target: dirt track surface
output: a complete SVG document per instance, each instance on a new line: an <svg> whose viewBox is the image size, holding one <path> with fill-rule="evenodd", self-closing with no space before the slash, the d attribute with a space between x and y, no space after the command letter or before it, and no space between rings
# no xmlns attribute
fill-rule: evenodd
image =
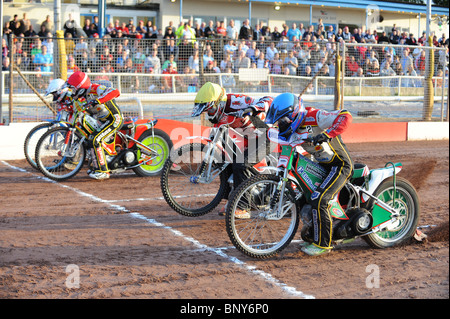
<svg viewBox="0 0 450 319"><path fill-rule="evenodd" d="M159 178L139 178L132 174L116 175L105 181L92 181L83 173L63 183L52 182L33 169L24 161L0 161L0 298L184 298L188 299L217 298L345 298L449 298L449 252L448 231L449 207L449 141L425 141L421 142L354 144L348 145L355 162L363 162L374 168L384 166L387 161L402 162L404 167L400 175L410 180L418 190L421 201L420 226L448 224L427 243L415 243L383 250L373 249L361 240L339 246L326 256L308 257L299 251L298 244L293 243L276 258L263 261L255 260L246 257L233 248L226 233L224 218L217 215L218 209L202 217L190 218L179 215L170 209L162 197ZM371 288L366 284L375 269L379 270L379 288ZM76 281L69 281L79 270L79 288L75 288ZM426 233L437 228L433 226L422 229Z"/></svg>

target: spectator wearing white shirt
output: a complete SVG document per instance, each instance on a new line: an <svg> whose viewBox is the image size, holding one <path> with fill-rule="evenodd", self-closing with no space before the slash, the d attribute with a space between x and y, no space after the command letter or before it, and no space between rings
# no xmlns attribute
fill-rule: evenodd
<svg viewBox="0 0 450 319"><path fill-rule="evenodd" d="M238 37L239 31L237 27L236 28L235 23L233 19L231 19L229 23L229 25L226 30L227 37L231 39L236 40Z"/></svg>
<svg viewBox="0 0 450 319"><path fill-rule="evenodd" d="M266 56L268 60L273 60L274 57L276 53L279 53L277 48L275 47L275 43L273 42L271 42L269 47L267 47L266 52Z"/></svg>
<svg viewBox="0 0 450 319"><path fill-rule="evenodd" d="M194 72L199 73L199 52L198 50L194 50L193 53L194 54L190 56L188 60L188 65L190 69L196 71Z"/></svg>
<svg viewBox="0 0 450 319"><path fill-rule="evenodd" d="M152 55L147 56L144 62L144 68L146 69L153 68L155 74L161 74L161 61L159 57L158 58L158 53L157 49L154 49L151 54Z"/></svg>

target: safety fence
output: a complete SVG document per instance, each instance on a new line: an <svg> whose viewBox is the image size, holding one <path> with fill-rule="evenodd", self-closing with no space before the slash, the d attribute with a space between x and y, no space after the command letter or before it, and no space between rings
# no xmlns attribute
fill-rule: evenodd
<svg viewBox="0 0 450 319"><path fill-rule="evenodd" d="M448 48L356 43L315 42L305 41L301 42L239 41L223 39L194 41L175 39L158 40L146 39L114 39L107 36L102 39L94 38L66 39L48 38L16 38L11 40L7 59L3 58L2 87L2 121L32 121L52 117L51 113L37 97L31 86L42 95L51 79L70 76L74 71L80 70L88 73L92 81L114 86L121 91L122 100L121 105L128 114L184 119L190 112L196 91L207 81L215 82L226 88L227 92L247 94L254 96L273 95L284 92L303 93L304 100L312 102L326 101L326 107L333 108L336 94L342 97L340 107L346 106L357 112L359 107L352 102L372 103L372 108L376 110L383 107L389 108L400 101L422 101L431 98L440 110L432 115L441 118L449 111L444 109L448 96ZM405 117L421 118L423 113L405 108ZM426 66L432 60L431 70L426 74ZM336 58L343 62L340 67ZM21 74L15 71L15 67L19 68Z"/></svg>

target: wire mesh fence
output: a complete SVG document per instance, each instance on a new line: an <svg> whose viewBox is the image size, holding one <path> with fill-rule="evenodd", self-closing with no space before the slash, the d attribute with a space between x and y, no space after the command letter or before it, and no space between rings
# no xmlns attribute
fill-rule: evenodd
<svg viewBox="0 0 450 319"><path fill-rule="evenodd" d="M112 38L107 35L101 39L97 37L90 38L66 36L59 47L57 38L34 37L30 38L13 38L10 44L10 61L18 67L31 85L42 95L51 79L59 77L67 70L67 76L78 70L88 73L92 81L116 87L121 91L121 107L131 115L165 117L185 120L190 111L195 94L205 81L215 82L226 88L227 92L254 95L273 95L285 92L304 93L305 99L311 101L326 101L332 109L336 83L336 55L338 47L343 60L341 90L345 101L370 101L372 97L395 101L401 97L406 100L417 99L432 94L436 97L442 97L442 105L448 90L448 48L434 48L415 46L385 45L366 43L339 43L320 40L316 42L308 41L260 41L234 40L225 38L192 40L171 38L163 39ZM3 96L13 100L8 113L12 112L12 121L29 121L49 117L48 111L21 76L13 71L11 80L7 71L3 71ZM434 55L434 66L432 72L433 93L425 90L426 69L430 54ZM415 114L410 117L420 118L422 114ZM346 107L352 104L345 102Z"/></svg>

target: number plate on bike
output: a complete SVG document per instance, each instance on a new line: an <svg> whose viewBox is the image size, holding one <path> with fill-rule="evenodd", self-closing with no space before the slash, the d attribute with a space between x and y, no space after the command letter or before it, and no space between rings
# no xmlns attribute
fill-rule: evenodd
<svg viewBox="0 0 450 319"><path fill-rule="evenodd" d="M281 154L279 158L277 167L281 167L288 168L289 163L291 158L291 154L293 149L293 147L289 145L283 145L281 152Z"/></svg>
<svg viewBox="0 0 450 319"><path fill-rule="evenodd" d="M70 116L70 115L67 111L63 110L61 112L61 121L68 121Z"/></svg>

